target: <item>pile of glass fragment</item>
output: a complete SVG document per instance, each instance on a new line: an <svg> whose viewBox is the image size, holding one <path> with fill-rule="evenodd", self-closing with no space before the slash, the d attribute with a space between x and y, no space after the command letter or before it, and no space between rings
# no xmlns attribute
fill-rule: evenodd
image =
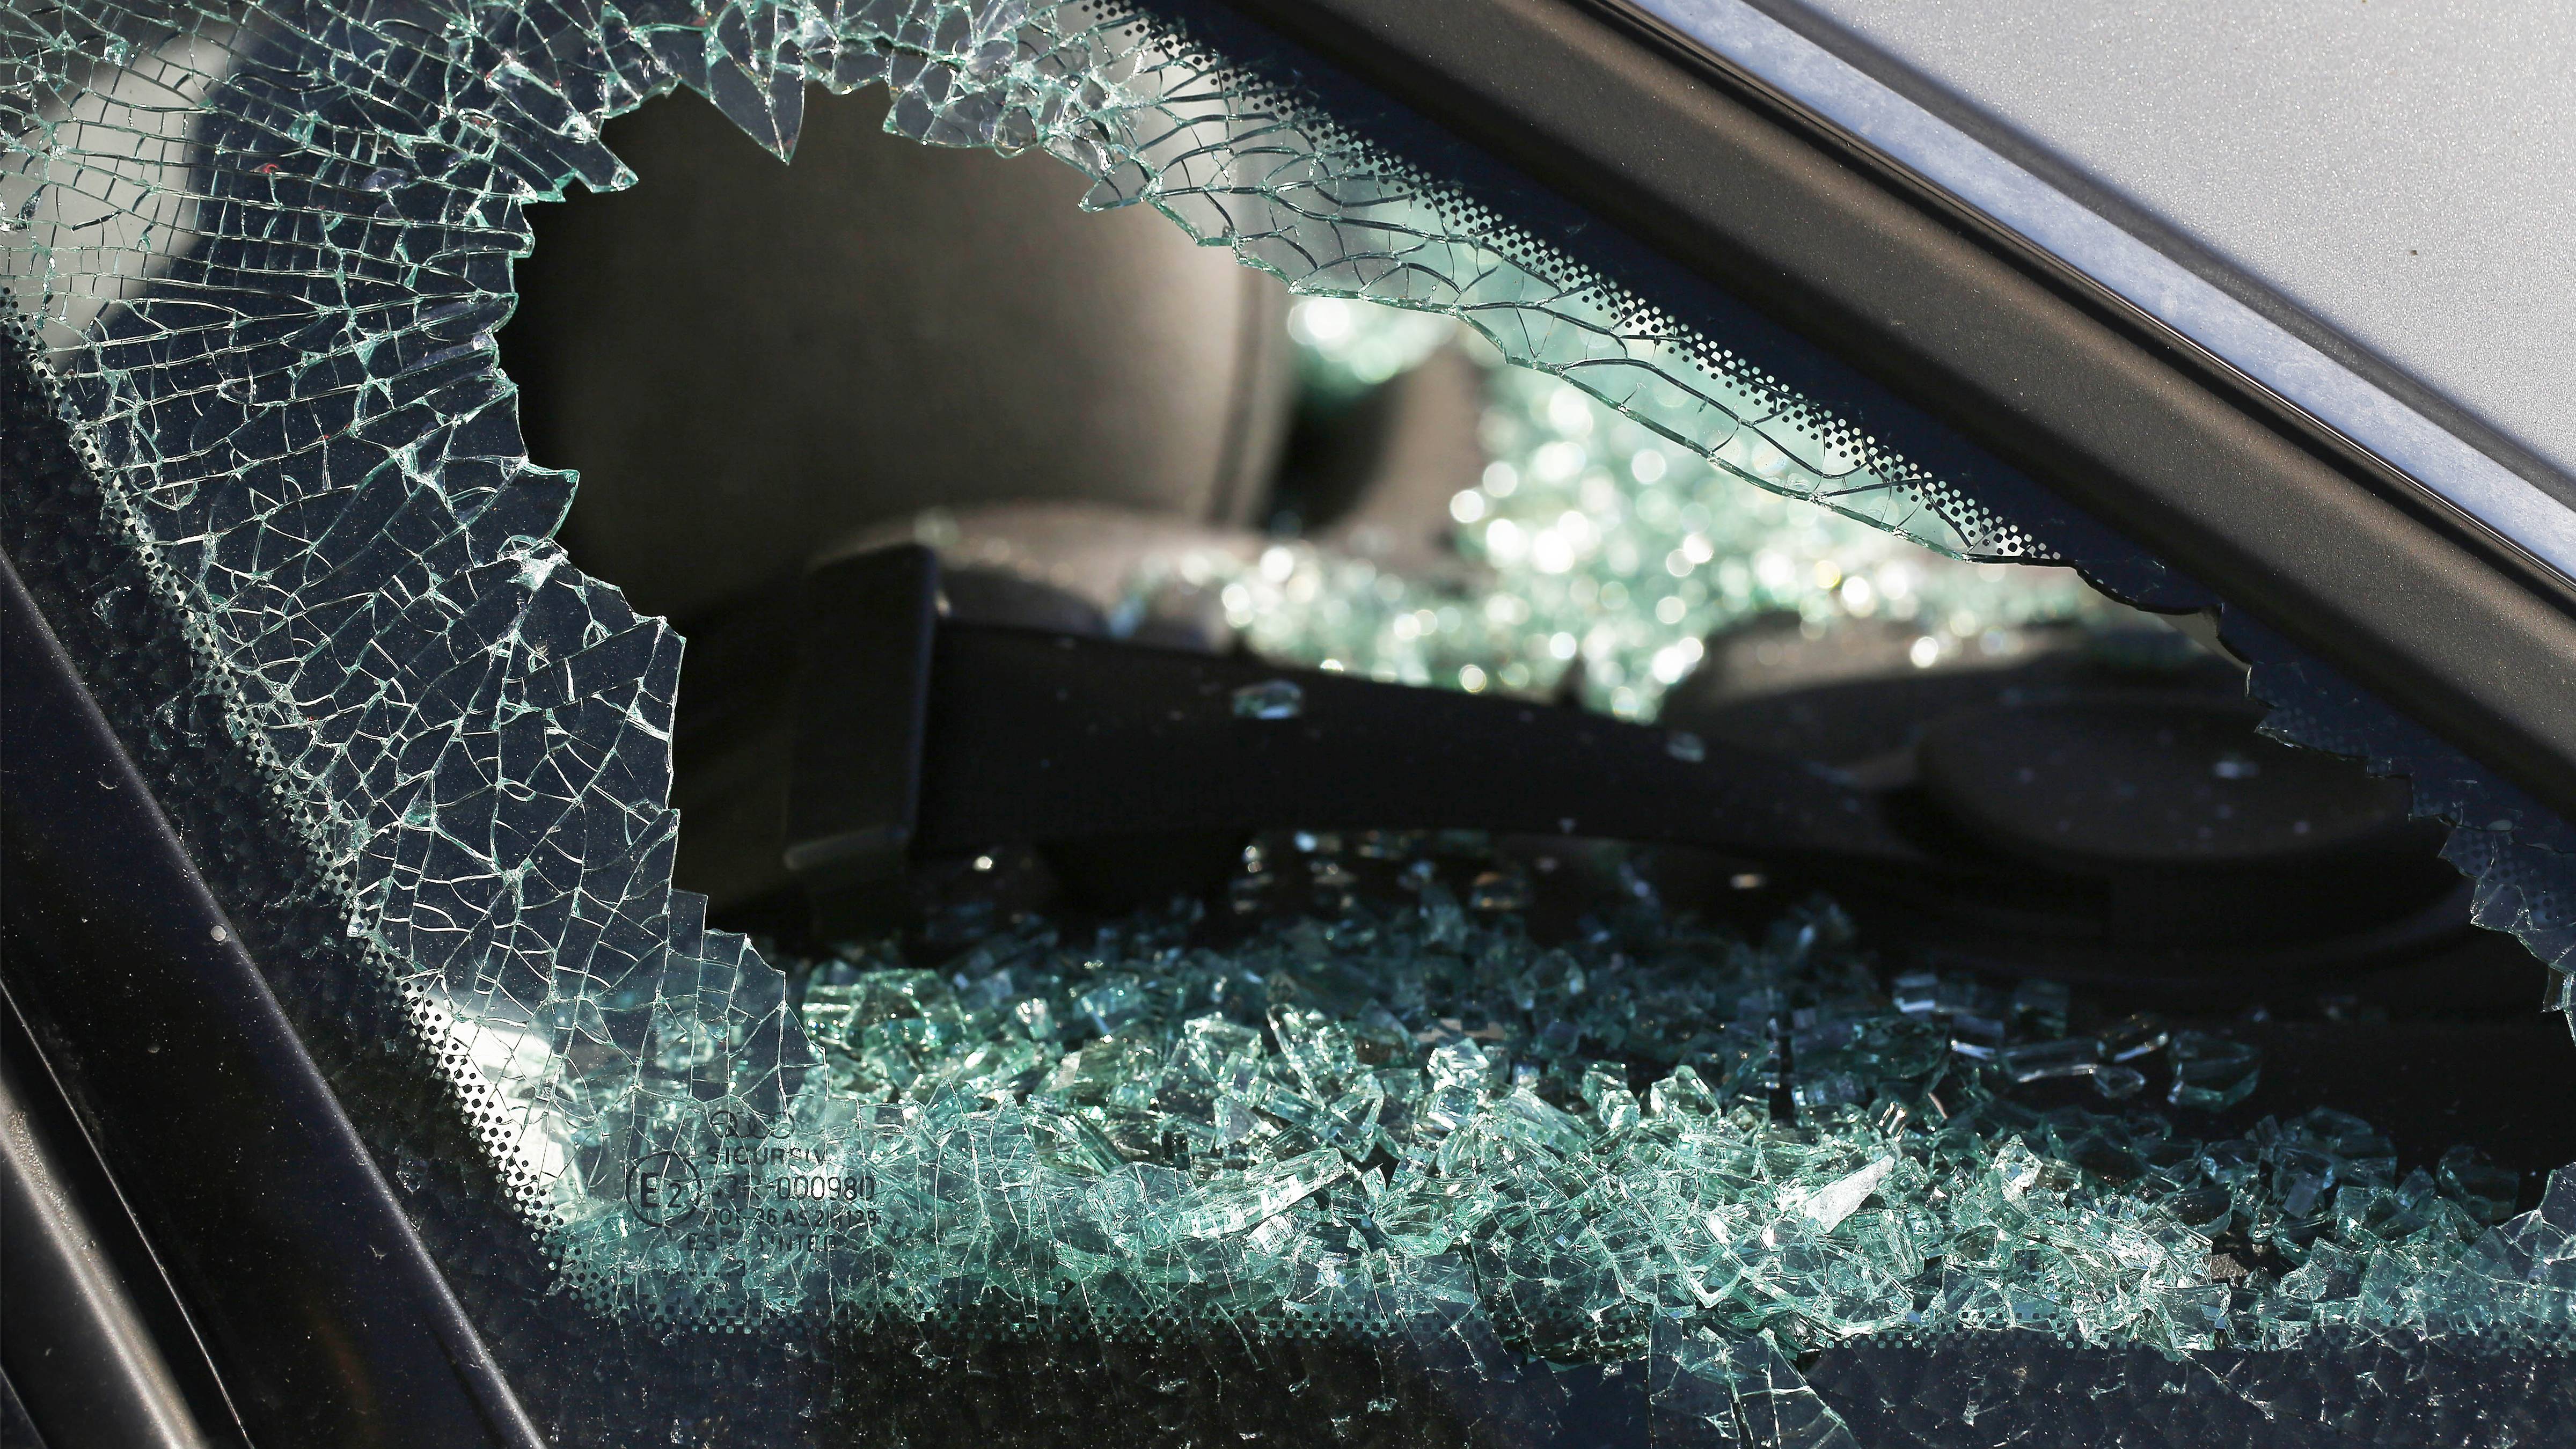
<svg viewBox="0 0 2576 1449"><path fill-rule="evenodd" d="M1300 300L1291 327L1308 388L1350 394L1384 381L1455 340L1486 360L1479 442L1491 461L1477 484L1451 499L1455 546L1472 567L1461 577L1430 579L1385 571L1369 559L1282 541L1249 563L1216 557L1185 560L1193 578L1156 573L1135 581L1140 596L1175 582L1219 593L1231 625L1264 656L1408 683L1540 695L1554 693L1577 663L1583 702L1620 717L1652 718L1666 691L1699 664L1706 637L1766 611L1795 612L1811 630L1866 620L1911 628L1908 658L1918 667L1994 655L2030 624L2098 619L2115 613L2069 569L1958 561L1820 504L1746 485L1745 478L1788 473L1789 460L1747 430L1718 464L1677 440L1696 425L1687 395L1668 386L1631 395L1624 414L1555 376L1506 366L1478 334L1446 317L1328 296Z"/></svg>
<svg viewBox="0 0 2576 1449"><path fill-rule="evenodd" d="M1794 1384L1789 1357L1848 1337L2009 1328L2166 1350L2291 1347L2318 1333L2466 1334L2564 1347L2576 1318L2576 1169L2556 1174L2540 1210L2512 1215L2518 1180L2464 1147L2400 1177L2390 1143L2356 1118L2324 1108L2206 1141L2190 1120L2252 1090L2251 1050L2139 1018L2072 1035L2065 990L1930 975L1884 980L1830 902L1790 911L1759 942L1669 918L1641 891L1553 946L1531 940L1509 870L1488 870L1454 893L1426 857L1405 865L1401 905L1355 898L1334 839L1308 855L1252 852L1236 893L1250 932L1178 908L1071 938L1035 919L992 931L933 970L904 965L889 947L803 966L796 987L873 1200L833 1253L836 1302L909 1319L973 1310L1080 1319L1110 1331L1421 1332L1425 1324L1559 1362L1701 1357L1720 1379L1764 1372ZM2086 1078L2082 1103L2034 1108L2031 1082ZM1320 883L1326 916L1275 913Z"/></svg>

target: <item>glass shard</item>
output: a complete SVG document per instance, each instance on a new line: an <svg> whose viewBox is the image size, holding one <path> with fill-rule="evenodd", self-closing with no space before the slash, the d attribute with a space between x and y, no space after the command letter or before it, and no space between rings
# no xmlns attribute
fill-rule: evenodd
<svg viewBox="0 0 2576 1449"><path fill-rule="evenodd" d="M2172 1037L2173 1077L2168 1099L2173 1105L2218 1110L2231 1107L2251 1095L2259 1082L2261 1052L2256 1046L2205 1033L2181 1031Z"/></svg>
<svg viewBox="0 0 2576 1449"><path fill-rule="evenodd" d="M1273 680L1237 688L1231 695L1233 711L1237 717L1272 720L1297 718L1303 711L1303 692L1300 686L1289 680Z"/></svg>

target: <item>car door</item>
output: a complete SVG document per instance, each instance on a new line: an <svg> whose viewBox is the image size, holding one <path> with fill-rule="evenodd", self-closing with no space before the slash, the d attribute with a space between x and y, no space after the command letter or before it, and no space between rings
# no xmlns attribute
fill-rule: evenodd
<svg viewBox="0 0 2576 1449"><path fill-rule="evenodd" d="M1566 0L1158 0L1146 6L341 6L11 10L7 770L12 1272L12 1432L47 1443L1642 1442L2530 1442L2566 1415L2566 1048L2528 998L2567 1010L2568 477L2522 414L2314 322L2331 295L2211 265L2189 235L2048 152L2045 106L1979 121L1984 72L1867 8ZM834 135L803 200L734 177Z"/></svg>

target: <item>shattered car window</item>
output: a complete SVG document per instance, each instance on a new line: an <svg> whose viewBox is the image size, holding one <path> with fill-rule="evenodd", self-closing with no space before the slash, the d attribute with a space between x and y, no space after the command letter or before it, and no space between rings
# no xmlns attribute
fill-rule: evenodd
<svg viewBox="0 0 2576 1449"><path fill-rule="evenodd" d="M2197 610L2210 598L1991 478L1927 462L1779 375L1792 362L1686 323L1211 41L1189 18L1102 5L21 6L6 13L10 155L0 180L17 430L72 461L11 480L7 540L156 778L466 1301L563 1442L819 1442L852 1433L1100 1439L1104 1399L1164 1441L1541 1442L1603 1426L1658 1443L1821 1445L2085 1434L2084 1410L2329 1443L2403 1395L2423 1443L2528 1442L2566 1408L2562 1358L2576 1313L2576 1171L2529 1179L2473 1147L2421 1146L2319 1102L2268 1104L2263 1022L2172 1021L2102 991L1881 954L1841 906L1742 879L1733 919L1668 909L1651 862L1456 834L1263 836L1209 902L1073 922L967 895L918 935L764 954L674 885L671 732L683 641L555 545L574 479L530 463L497 349L533 204L637 182L600 135L609 118L685 86L783 157L817 88L887 87L894 134L1077 168L1094 209L1144 205L1307 297L1291 320L1311 390L1375 388L1451 348L1475 366L1487 465L1444 498L1459 571L1433 578L1347 538L1294 537L1118 585L1141 618L1176 583L1212 596L1251 648L1281 660L1670 721L1716 639L1786 613L1784 638L1886 627L1895 659L1920 672L2013 651L2023 632L2121 621L2063 562L2137 604ZM2225 623L2276 734L2407 776L2490 925L2567 964L2567 825L2251 623ZM995 1378L1037 1403L996 1428Z"/></svg>

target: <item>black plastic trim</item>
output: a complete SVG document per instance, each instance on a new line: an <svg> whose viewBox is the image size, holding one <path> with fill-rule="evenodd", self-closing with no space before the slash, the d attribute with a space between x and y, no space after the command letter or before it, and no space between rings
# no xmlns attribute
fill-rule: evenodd
<svg viewBox="0 0 2576 1449"><path fill-rule="evenodd" d="M1832 870L1976 880L1979 860L1936 860L1889 822L1881 797L1803 761L1560 707L1382 682L1330 672L1004 626L942 624L929 689L932 744L923 757L917 849L928 858L1009 843L1062 843L1104 837L1258 831L1288 823L1308 829L1466 829L1683 843L1745 859ZM1273 714L1243 713L1237 698L1281 700Z"/></svg>
<svg viewBox="0 0 2576 1449"><path fill-rule="evenodd" d="M1694 46L1612 0L1222 0L1225 5L1358 76L1687 271L1752 304L2192 575L2559 808L2576 814L2576 593L2544 566L2183 339Z"/></svg>
<svg viewBox="0 0 2576 1449"><path fill-rule="evenodd" d="M253 1441L264 1446L539 1449L542 1443L164 815L7 561L0 563L0 822L6 822L5 971L11 997L175 1285Z"/></svg>
<svg viewBox="0 0 2576 1449"><path fill-rule="evenodd" d="M99 1174L87 1143L45 1071L12 1003L0 1003L0 1116L7 1118L5 1140L0 1142L0 1282L7 1284L7 1308L0 1316L0 1369L19 1390L22 1409L53 1449L201 1449L210 1443L181 1379L179 1367L200 1348L183 1323L157 1332L146 1316L147 1296L168 1291L147 1249L119 1252L132 1229L113 1193L87 1190ZM164 1322L178 1313L171 1301Z"/></svg>

